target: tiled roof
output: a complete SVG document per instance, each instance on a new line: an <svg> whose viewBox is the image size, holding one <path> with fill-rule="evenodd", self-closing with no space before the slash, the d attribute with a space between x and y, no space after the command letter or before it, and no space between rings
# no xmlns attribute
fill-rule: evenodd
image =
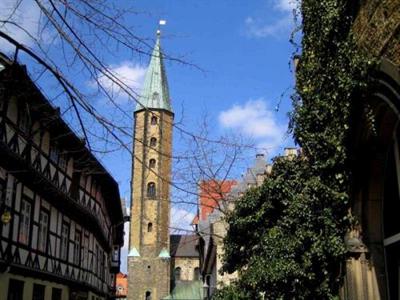
<svg viewBox="0 0 400 300"><path fill-rule="evenodd" d="M223 181L217 180L208 180L200 182L200 220L205 220L209 214L213 212L215 208L219 206L218 202L225 199L231 190L237 183L235 180L227 180Z"/></svg>

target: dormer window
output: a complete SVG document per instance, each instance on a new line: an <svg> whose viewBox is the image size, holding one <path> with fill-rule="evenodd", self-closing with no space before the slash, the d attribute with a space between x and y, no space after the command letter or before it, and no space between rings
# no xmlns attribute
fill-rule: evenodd
<svg viewBox="0 0 400 300"><path fill-rule="evenodd" d="M156 116L152 116L151 119L151 125L157 125L158 120Z"/></svg>
<svg viewBox="0 0 400 300"><path fill-rule="evenodd" d="M159 99L159 93L155 92L154 92L152 96L152 100L154 101L158 101Z"/></svg>

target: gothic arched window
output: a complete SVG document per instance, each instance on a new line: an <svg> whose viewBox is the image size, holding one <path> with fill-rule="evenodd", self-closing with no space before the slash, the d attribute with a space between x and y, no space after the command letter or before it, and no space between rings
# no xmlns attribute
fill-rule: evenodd
<svg viewBox="0 0 400 300"><path fill-rule="evenodd" d="M175 268L174 273L175 282L176 281L180 281L181 279L181 269L182 268L179 267Z"/></svg>
<svg viewBox="0 0 400 300"><path fill-rule="evenodd" d="M157 143L157 139L154 137L153 136L150 140L150 145L151 147L155 147Z"/></svg>
<svg viewBox="0 0 400 300"><path fill-rule="evenodd" d="M150 159L149 162L149 168L155 168L156 166L156 160L154 159Z"/></svg>
<svg viewBox="0 0 400 300"><path fill-rule="evenodd" d="M149 224L148 222L147 230L148 232L152 232L153 226L154 225L150 222Z"/></svg>
<svg viewBox="0 0 400 300"><path fill-rule="evenodd" d="M151 119L151 125L157 125L158 120L156 116L152 116Z"/></svg>
<svg viewBox="0 0 400 300"><path fill-rule="evenodd" d="M152 198L154 198L156 195L156 186L154 182L150 182L149 184L148 182L147 189L147 197Z"/></svg>

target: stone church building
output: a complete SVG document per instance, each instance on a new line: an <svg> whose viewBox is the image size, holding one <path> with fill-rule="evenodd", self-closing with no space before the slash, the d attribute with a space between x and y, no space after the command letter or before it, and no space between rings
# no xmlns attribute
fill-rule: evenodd
<svg viewBox="0 0 400 300"><path fill-rule="evenodd" d="M198 259L196 244L197 239L191 239L186 236L172 236L172 245L169 231L170 213L170 189L173 121L174 115L169 96L168 84L160 44L160 32L157 32L157 38L145 79L143 89L134 113L135 117L132 168L131 221L128 260L128 300L147 300L162 299L168 297L172 289L183 282L194 281L196 278L195 273L198 267ZM177 249L183 240L191 240L181 249ZM191 271L193 275L187 276ZM190 267L194 270L186 270Z"/></svg>

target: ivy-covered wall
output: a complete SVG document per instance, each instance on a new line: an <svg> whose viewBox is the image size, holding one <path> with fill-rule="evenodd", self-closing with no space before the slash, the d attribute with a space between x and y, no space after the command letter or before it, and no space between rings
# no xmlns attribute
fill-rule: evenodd
<svg viewBox="0 0 400 300"><path fill-rule="evenodd" d="M336 0L302 0L301 5L303 39L296 77L296 92L293 96L293 109L290 128L295 140L303 151L303 155L293 160L276 159L271 175L260 188L251 190L237 202L236 208L227 218L229 229L225 241L225 259L224 272L240 271L240 278L235 285L220 291L215 295L215 299L313 299L337 299L344 275L343 266L347 252L344 237L352 229L353 221L350 212L351 173L350 152L353 108L359 106L371 88L370 75L382 53L395 53L398 45L391 46L398 33L396 28L393 32L392 15L385 24L375 21L378 10L384 3L397 1L364 1ZM385 28L391 28L392 33L388 34ZM374 28L377 24L385 25L380 28Z"/></svg>

